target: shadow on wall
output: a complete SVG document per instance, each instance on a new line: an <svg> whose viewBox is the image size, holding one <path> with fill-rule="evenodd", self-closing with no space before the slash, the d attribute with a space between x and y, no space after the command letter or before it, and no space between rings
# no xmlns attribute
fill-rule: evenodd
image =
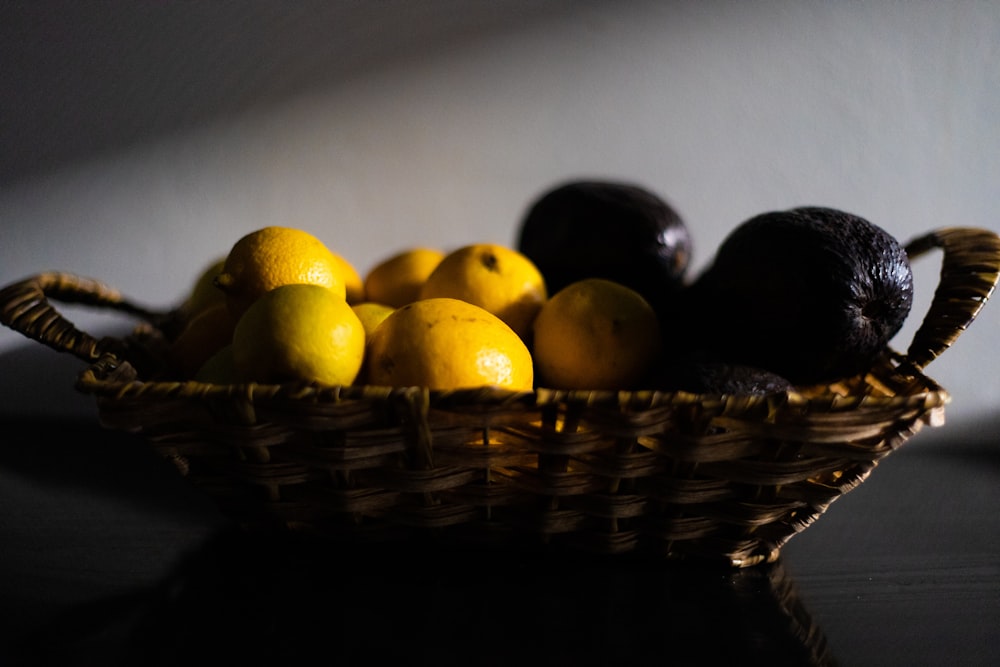
<svg viewBox="0 0 1000 667"><path fill-rule="evenodd" d="M4 120L0 128L0 183L26 179L52 168L205 124L217 118L259 109L324 86L348 76L452 47L458 42L515 27L567 10L569 2L532 3L521 0L501 0L472 6L459 0L414 3L407 0L381 0L377 3L305 2L290 4L256 1L240 3L117 3L111 7L63 0L43 3L6 3L0 10L0 87L5 93Z"/></svg>

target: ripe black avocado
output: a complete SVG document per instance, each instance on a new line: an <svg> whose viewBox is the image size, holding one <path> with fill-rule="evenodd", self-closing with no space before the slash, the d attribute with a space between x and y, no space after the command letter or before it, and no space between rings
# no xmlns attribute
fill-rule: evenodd
<svg viewBox="0 0 1000 667"><path fill-rule="evenodd" d="M743 365L736 365L720 362L691 360L684 358L673 362L664 368L657 379L657 385L659 389L670 391L681 390L693 393L714 394L763 395L794 390L794 386L787 379L767 370Z"/></svg>
<svg viewBox="0 0 1000 667"><path fill-rule="evenodd" d="M779 374L797 385L826 382L864 372L886 348L891 338L899 331L913 304L913 278L906 251L892 235L862 217L832 208L802 207L760 214L739 225L720 245L712 262L684 293L684 316L691 324L686 341L706 358L727 363L754 366Z"/></svg>
<svg viewBox="0 0 1000 667"><path fill-rule="evenodd" d="M662 198L645 187L626 182L581 179L564 182L543 193L528 208L519 227L517 249L535 263L545 279L549 293L554 294L567 285L581 279L595 277L613 280L636 290L660 313L668 307L670 299L680 290L691 255L691 236L680 215Z"/></svg>

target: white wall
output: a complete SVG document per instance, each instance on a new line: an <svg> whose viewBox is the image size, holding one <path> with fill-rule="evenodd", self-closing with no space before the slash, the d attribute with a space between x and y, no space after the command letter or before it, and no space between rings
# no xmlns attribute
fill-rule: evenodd
<svg viewBox="0 0 1000 667"><path fill-rule="evenodd" d="M517 221L531 199L559 179L586 174L641 182L669 199L689 222L696 243L695 268L704 264L727 231L751 214L802 204L828 205L861 214L903 239L948 224L1000 228L1000 2L945 2L558 2L428 2L324 3L282 14L269 4L123 5L112 14L46 3L8 19L2 57L14 94L5 97L4 182L0 184L0 284L46 269L63 269L103 279L149 305L173 305L194 274L245 232L277 223L311 230L363 270L393 250L421 242L449 247L477 240L513 242ZM92 403L70 389L78 364L2 328L0 335L0 412L91 415ZM995 352L1000 303L990 303L974 326L927 371L953 393L950 421L968 423L995 412L1000 394L1000 363ZM896 344L905 347L936 283L936 256L917 263L917 308ZM70 308L76 322L95 334L121 326L121 322Z"/></svg>

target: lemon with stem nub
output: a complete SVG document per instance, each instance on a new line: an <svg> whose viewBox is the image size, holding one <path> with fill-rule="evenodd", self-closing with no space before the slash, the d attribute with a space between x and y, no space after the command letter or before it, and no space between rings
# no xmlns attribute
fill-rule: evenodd
<svg viewBox="0 0 1000 667"><path fill-rule="evenodd" d="M216 277L222 272L225 262L225 256L214 259L198 275L188 294L180 306L180 312L184 320L188 321L204 310L218 304L224 304L226 299L225 295L215 284Z"/></svg>
<svg viewBox="0 0 1000 667"><path fill-rule="evenodd" d="M534 263L523 254L509 247L493 243L478 243L461 247L448 253L429 276L420 291L420 298L446 297L459 299L481 307L503 320L523 339L530 343L531 323L547 297L544 279Z"/></svg>

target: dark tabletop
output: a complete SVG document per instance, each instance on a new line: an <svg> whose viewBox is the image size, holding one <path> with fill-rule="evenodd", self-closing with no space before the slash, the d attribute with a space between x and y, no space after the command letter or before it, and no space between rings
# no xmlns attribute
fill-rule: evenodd
<svg viewBox="0 0 1000 667"><path fill-rule="evenodd" d="M776 564L736 570L635 559L412 544L369 548L336 548L285 536L252 536L235 530L216 506L131 435L106 431L87 421L7 420L0 453L0 665L367 664L585 665L590 664L1000 665L1000 457L995 423L976 428L924 430L882 462L865 483L836 502L816 523L791 540Z"/></svg>

